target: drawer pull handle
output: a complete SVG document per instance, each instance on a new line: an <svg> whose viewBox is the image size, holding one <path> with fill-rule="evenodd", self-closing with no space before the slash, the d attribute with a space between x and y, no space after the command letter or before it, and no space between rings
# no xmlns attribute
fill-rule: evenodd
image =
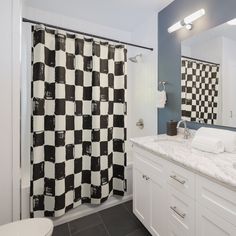
<svg viewBox="0 0 236 236"><path fill-rule="evenodd" d="M171 175L170 178L171 178L183 185L187 182L184 180L179 179L176 175Z"/></svg>
<svg viewBox="0 0 236 236"><path fill-rule="evenodd" d="M185 213L181 213L177 208L178 207L173 206L175 207L172 206L170 207L171 209L172 210L183 219L187 216L186 215Z"/></svg>

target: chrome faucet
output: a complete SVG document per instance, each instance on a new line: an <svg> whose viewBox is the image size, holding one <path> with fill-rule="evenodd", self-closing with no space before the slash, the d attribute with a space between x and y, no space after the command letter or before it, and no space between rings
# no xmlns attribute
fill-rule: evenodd
<svg viewBox="0 0 236 236"><path fill-rule="evenodd" d="M183 120L183 119L179 121L176 128L178 129L180 126L182 122L184 125L184 139L188 139L190 136L190 132L188 128L187 129L187 125L186 120Z"/></svg>

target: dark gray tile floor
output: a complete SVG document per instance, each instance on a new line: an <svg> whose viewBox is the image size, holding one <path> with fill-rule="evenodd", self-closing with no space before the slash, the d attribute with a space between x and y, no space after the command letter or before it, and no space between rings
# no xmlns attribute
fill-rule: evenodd
<svg viewBox="0 0 236 236"><path fill-rule="evenodd" d="M70 222L56 227L54 229L53 236L151 236L151 234L149 233L135 216L132 211L132 201L127 202L99 212L76 220Z"/></svg>

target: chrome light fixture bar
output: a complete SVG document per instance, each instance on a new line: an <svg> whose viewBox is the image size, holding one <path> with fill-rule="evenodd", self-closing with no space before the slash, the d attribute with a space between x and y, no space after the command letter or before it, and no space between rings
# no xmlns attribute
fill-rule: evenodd
<svg viewBox="0 0 236 236"><path fill-rule="evenodd" d="M186 27L186 29L190 30L192 29L192 25L194 21L195 21L204 15L205 15L205 10L203 9L201 9L188 16L183 19L184 20L179 21L170 27L168 28L168 32L171 33L180 29L184 27Z"/></svg>

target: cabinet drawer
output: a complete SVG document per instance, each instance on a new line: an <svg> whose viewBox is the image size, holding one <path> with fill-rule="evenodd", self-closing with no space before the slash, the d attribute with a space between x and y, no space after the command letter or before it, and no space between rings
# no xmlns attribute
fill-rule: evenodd
<svg viewBox="0 0 236 236"><path fill-rule="evenodd" d="M143 156L138 153L134 153L133 167L136 169L137 169L143 173L146 177L153 180L154 181L160 182L164 182L165 180L165 175L164 166L162 162L157 162L157 161L154 163L144 156Z"/></svg>
<svg viewBox="0 0 236 236"><path fill-rule="evenodd" d="M168 221L169 225L171 225L174 227L171 227L168 235L194 236L195 232L195 202L189 197L179 192L174 188L170 186L168 188Z"/></svg>
<svg viewBox="0 0 236 236"><path fill-rule="evenodd" d="M197 205L196 210L196 235L199 236L226 236L235 236L236 234L236 227L216 214L206 208L199 205Z"/></svg>
<svg viewBox="0 0 236 236"><path fill-rule="evenodd" d="M173 163L168 163L168 175L167 180L168 184L174 188L181 193L190 197L193 199L195 199L195 174L177 165L171 164Z"/></svg>
<svg viewBox="0 0 236 236"><path fill-rule="evenodd" d="M219 215L226 220L232 224L236 226L236 192L226 188L220 185L208 180L208 179L197 176L196 183L197 202L201 205L207 208L216 214Z"/></svg>
<svg viewBox="0 0 236 236"><path fill-rule="evenodd" d="M168 234L166 235L171 236L189 236L187 232L186 234L186 231L183 231L182 227L181 227L178 225L171 223L173 222L168 222Z"/></svg>

